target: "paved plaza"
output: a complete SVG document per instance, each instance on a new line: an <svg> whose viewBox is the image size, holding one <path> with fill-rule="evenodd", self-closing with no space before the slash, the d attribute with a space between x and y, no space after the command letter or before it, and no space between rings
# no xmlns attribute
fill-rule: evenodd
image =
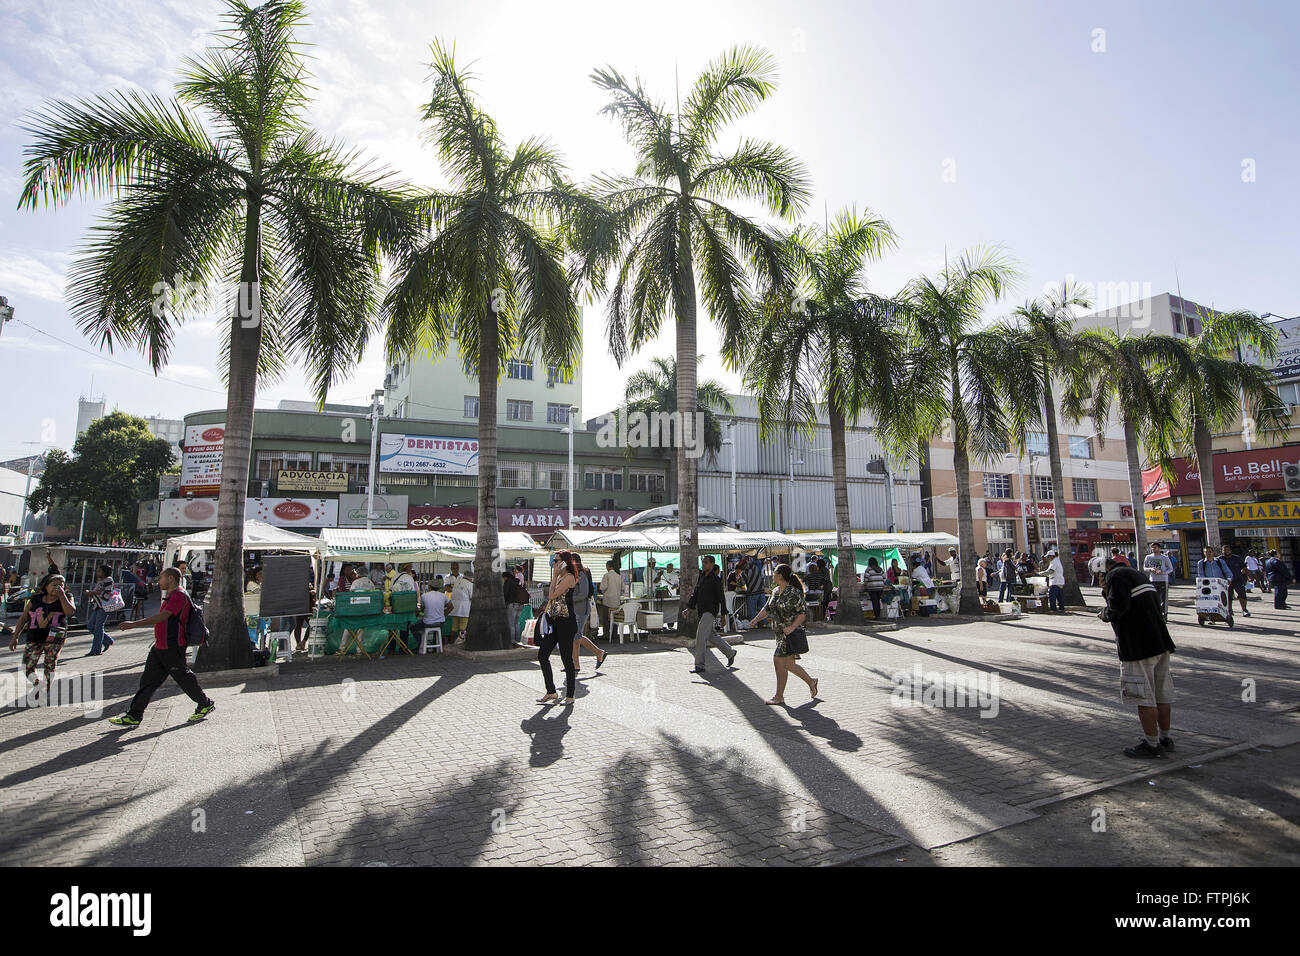
<svg viewBox="0 0 1300 956"><path fill-rule="evenodd" d="M772 641L760 630L742 647L732 672L715 655L704 678L688 673L692 660L685 648L649 641L615 646L599 674L585 657L575 707L538 706L542 680L535 661L475 661L444 655L282 664L278 677L212 688L218 709L206 723L187 725L192 703L168 682L138 729L119 731L103 719L123 709L139 678L149 638L133 632L93 663L84 634L67 643L61 667L67 674L103 671L105 716L88 720L76 708L4 708L0 716L0 863L110 865L237 864L331 865L522 864L831 864L900 858L1035 821L1063 801L1250 750L1267 773L1267 750L1300 742L1300 673L1296 616L1255 599L1235 630L1196 627L1181 588L1171 623L1176 644L1175 759L1138 762L1119 753L1139 736L1134 713L1118 704L1118 668L1109 626L1084 611L1005 622L920 622L889 630L811 629L806 668L821 679L822 700L812 704L802 683L792 679L785 708L764 705L773 692ZM997 674L996 697L961 707L899 706L895 677ZM1140 826L1155 806L1112 816L1111 829ZM18 675L21 655L6 654L0 676ZM1059 825L1089 827L1082 814Z"/></svg>

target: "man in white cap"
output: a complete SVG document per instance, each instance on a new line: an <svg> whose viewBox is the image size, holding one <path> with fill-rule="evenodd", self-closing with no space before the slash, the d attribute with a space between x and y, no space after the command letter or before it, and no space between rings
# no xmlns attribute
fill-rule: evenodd
<svg viewBox="0 0 1300 956"><path fill-rule="evenodd" d="M1063 589L1065 581L1063 568L1057 548L1053 547L1048 550L1046 557L1050 559L1047 566L1040 572L1046 575L1048 579L1048 595L1049 611L1057 613L1065 613L1063 597Z"/></svg>

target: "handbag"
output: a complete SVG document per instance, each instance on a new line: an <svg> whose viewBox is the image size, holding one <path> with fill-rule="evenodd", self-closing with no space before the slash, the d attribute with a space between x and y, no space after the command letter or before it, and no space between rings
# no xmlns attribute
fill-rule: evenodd
<svg viewBox="0 0 1300 956"><path fill-rule="evenodd" d="M101 609L109 613L119 611L125 609L125 603L121 593L120 589L114 588L107 596L101 600L100 605Z"/></svg>
<svg viewBox="0 0 1300 956"><path fill-rule="evenodd" d="M809 652L809 648L806 631L804 627L799 627L785 636L785 643L788 651L792 654L804 654Z"/></svg>
<svg viewBox="0 0 1300 956"><path fill-rule="evenodd" d="M546 614L552 618L567 618L570 616L567 604L563 595L552 600L547 607Z"/></svg>

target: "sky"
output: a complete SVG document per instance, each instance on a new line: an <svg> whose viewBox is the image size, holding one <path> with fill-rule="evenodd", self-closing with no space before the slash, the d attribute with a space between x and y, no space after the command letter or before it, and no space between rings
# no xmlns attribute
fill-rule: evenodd
<svg viewBox="0 0 1300 956"><path fill-rule="evenodd" d="M780 86L773 98L728 131L724 147L743 135L780 142L808 164L814 195L800 221L816 222L850 204L891 222L900 242L867 272L872 290L891 294L917 274L937 271L947 255L977 245L1000 245L1020 263L1016 291L990 310L995 317L1067 276L1108 289L1122 282L1138 296L1176 290L1201 304L1293 316L1300 312L1294 277L1300 212L1300 65L1289 46L1300 27L1300 6L1273 3L847 2L660 2L656 4L307 0L315 93L308 119L326 136L343 140L420 186L444 185L435 156L421 141L420 106L428 97L429 43L440 37L474 65L476 92L510 144L536 134L553 140L577 181L601 172L631 173L632 157L589 74L601 64L639 75L657 98L669 102L713 58L735 43L763 46L780 64ZM136 352L103 353L79 331L63 302L64 277L95 222L103 199L93 197L58 208L17 210L26 142L23 120L51 98L77 99L125 87L171 95L178 65L220 27L220 0L0 0L0 290L16 311L0 338L8 413L0 417L0 460L73 443L78 395L103 395L112 409L174 418L226 404L214 357L219 346L216 316L186 324L168 366L157 377ZM671 327L620 370L608 356L602 304L584 310L584 417L614 406L628 373L673 350ZM328 400L362 405L382 382L383 360L377 341ZM297 370L259 389L258 407L312 397L304 375ZM715 357L717 337L702 327L703 374L737 389L740 379Z"/></svg>

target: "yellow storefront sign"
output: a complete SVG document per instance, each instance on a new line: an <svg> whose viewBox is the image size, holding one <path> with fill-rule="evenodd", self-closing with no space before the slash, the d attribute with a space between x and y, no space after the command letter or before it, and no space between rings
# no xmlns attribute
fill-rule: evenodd
<svg viewBox="0 0 1300 956"><path fill-rule="evenodd" d="M1218 522L1226 524L1257 522L1300 521L1300 499L1274 502L1254 502L1223 504L1217 506ZM1200 524L1204 521L1203 509L1199 506L1175 506L1161 509L1146 509L1145 522L1148 527L1164 527Z"/></svg>

